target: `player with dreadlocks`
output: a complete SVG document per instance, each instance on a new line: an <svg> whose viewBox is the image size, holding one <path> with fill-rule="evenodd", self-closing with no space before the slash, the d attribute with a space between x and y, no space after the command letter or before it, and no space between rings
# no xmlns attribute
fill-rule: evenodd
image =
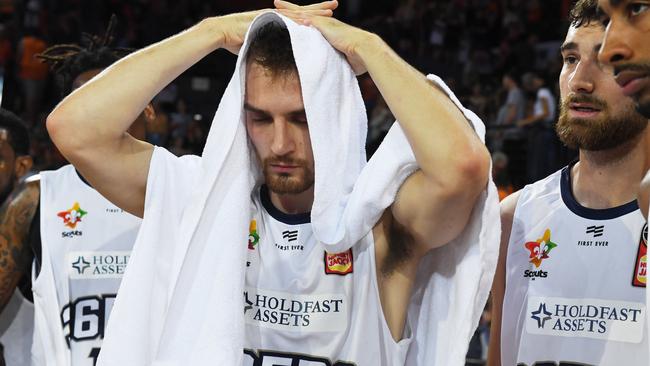
<svg viewBox="0 0 650 366"><path fill-rule="evenodd" d="M0 238L7 238L7 252L22 252L28 246L34 254L32 285L35 312L34 341L32 348L32 365L68 365L91 366L95 364L103 339L104 330L140 224L141 220L117 208L98 193L79 174L71 164L57 170L41 172L37 179L32 179L18 187L0 211ZM115 23L115 16L103 37L84 35L83 45L65 44L51 47L38 56L56 72L63 98L129 52L124 49L110 47ZM135 138L144 139L145 121L155 117L152 106L147 106L130 131ZM0 283L7 283L22 275L22 271L6 268L0 257ZM0 304L5 304L12 295L13 288L0 290Z"/></svg>

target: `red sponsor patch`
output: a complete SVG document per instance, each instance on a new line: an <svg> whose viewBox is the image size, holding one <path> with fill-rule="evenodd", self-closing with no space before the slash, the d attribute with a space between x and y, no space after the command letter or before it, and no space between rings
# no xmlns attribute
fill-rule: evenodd
<svg viewBox="0 0 650 366"><path fill-rule="evenodd" d="M638 287L646 287L647 269L647 224L645 224L641 234L637 256L635 263L633 282L632 281L633 286Z"/></svg>
<svg viewBox="0 0 650 366"><path fill-rule="evenodd" d="M330 254L325 251L324 263L325 261L325 273L328 274L346 275L353 272L353 260L352 249L349 249L348 251L340 253Z"/></svg>

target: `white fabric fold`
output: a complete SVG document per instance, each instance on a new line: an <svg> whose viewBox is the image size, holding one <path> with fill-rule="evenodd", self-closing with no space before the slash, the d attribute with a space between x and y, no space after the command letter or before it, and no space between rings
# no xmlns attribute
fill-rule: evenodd
<svg viewBox="0 0 650 366"><path fill-rule="evenodd" d="M243 293L246 242L251 211L251 195L259 181L258 167L247 138L243 110L246 52L252 33L268 22L284 23L289 31L300 80L315 162L315 197L311 214L315 238L332 253L348 249L371 230L385 209L391 205L401 184L417 167L413 154L397 122L371 161L366 164L364 147L367 124L364 106L355 75L343 56L332 48L317 30L297 24L274 12L266 12L255 19L246 37L232 78L218 107L202 157L187 157L172 167L163 156L168 153L157 148L151 163L147 186L144 219L110 319L98 365L241 365L244 340ZM415 304L408 315L419 322L410 324L417 341L409 359L418 361L418 365L462 365L457 355L464 353L489 291L498 252L498 212L495 186L490 182L473 214L471 224L456 242L431 254L431 267L424 271L414 297ZM440 80L433 78L451 96L483 139L485 129L479 119L460 104Z"/></svg>

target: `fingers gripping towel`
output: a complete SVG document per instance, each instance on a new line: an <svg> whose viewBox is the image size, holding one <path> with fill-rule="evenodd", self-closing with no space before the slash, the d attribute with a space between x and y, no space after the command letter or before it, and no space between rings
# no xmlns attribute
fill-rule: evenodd
<svg viewBox="0 0 650 366"><path fill-rule="evenodd" d="M256 18L246 37L232 78L218 107L202 157L175 158L162 149L156 148L151 163L147 185L144 220L110 318L98 365L241 365L244 340L243 289L248 225L251 215L251 194L260 182L259 169L247 138L243 110L246 68L245 55L251 37L258 28L269 22L284 24L289 31L299 76L315 161L315 198L312 209L312 223L315 237L331 252L345 251L371 230L383 211L391 204L403 180L417 169L413 153L397 123L375 157L366 165L365 156L366 116L356 78L343 56L334 50L316 29L298 25L274 12L267 12ZM419 328L445 324L457 330L449 342L454 347L443 349L436 344L418 343L418 347L434 348L430 353L413 350L413 360L453 349L455 355L466 349L471 329L477 322L490 285L480 289L493 274L496 257L481 244L492 237L480 222L468 237L474 241L458 251L450 249L444 263L438 281L424 279L423 288L418 290L420 307L412 311L421 318L419 326L412 325L415 335L423 334L426 341L438 341L440 333L434 329L420 332ZM487 191L474 213L473 220L482 220L495 195L493 188ZM473 259L471 271L464 267L462 285L454 273L467 255ZM437 294L430 288L442 281L450 282L447 288L456 293ZM465 110L481 137L485 130L476 116ZM445 298L450 298L443 305L437 303ZM441 306L443 313L430 306ZM462 303L463 308L449 310ZM460 288L466 281L471 286ZM435 365L454 365L442 362Z"/></svg>

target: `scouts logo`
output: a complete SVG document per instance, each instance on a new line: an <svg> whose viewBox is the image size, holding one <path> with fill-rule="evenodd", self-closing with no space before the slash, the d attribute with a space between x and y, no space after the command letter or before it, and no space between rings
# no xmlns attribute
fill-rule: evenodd
<svg viewBox="0 0 650 366"><path fill-rule="evenodd" d="M340 253L330 254L325 252L324 262L325 260L325 273L328 274L346 275L353 272L353 258L352 251L350 248L348 251Z"/></svg>
<svg viewBox="0 0 650 366"><path fill-rule="evenodd" d="M81 209L79 203L75 202L72 208L66 211L62 211L56 214L63 219L64 225L72 229L76 228L77 223L81 222L83 217L88 213Z"/></svg>
<svg viewBox="0 0 650 366"><path fill-rule="evenodd" d="M557 244L551 241L551 234L550 229L546 229L543 236L535 241L525 243L525 247L530 251L529 262L534 264L536 268L539 268L543 260L549 258L549 254L551 250L557 246Z"/></svg>
<svg viewBox="0 0 650 366"><path fill-rule="evenodd" d="M256 220L251 220L249 227L248 245L248 249L251 250L255 250L255 247L258 243L260 238L258 233L257 232L257 227Z"/></svg>
<svg viewBox="0 0 650 366"><path fill-rule="evenodd" d="M637 254L637 258L635 264L633 280L633 286L638 287L646 287L647 265L647 242L648 228L646 223L642 230L640 237L639 245Z"/></svg>

